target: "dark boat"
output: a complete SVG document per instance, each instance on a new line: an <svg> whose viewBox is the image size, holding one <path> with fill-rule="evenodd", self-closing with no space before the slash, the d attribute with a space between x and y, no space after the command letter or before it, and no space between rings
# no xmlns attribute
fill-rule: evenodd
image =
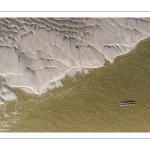
<svg viewBox="0 0 150 150"><path fill-rule="evenodd" d="M135 101L133 100L126 100L128 101L124 101L120 103L120 106L124 106L135 105Z"/></svg>

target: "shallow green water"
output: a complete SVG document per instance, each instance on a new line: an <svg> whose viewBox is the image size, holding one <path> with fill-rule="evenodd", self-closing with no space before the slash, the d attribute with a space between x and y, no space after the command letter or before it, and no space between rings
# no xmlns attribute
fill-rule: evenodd
<svg viewBox="0 0 150 150"><path fill-rule="evenodd" d="M140 132L150 132L150 38L140 43L137 48L128 54L116 58L113 64L106 63L105 67L91 70L89 74L77 74L74 78L66 77L63 81L63 87L52 90L40 96L26 94L18 89L11 89L16 92L18 97L18 102L7 102L5 109L0 106L0 128L2 132L8 131L19 132L61 132L65 131L70 132ZM136 105L132 106L121 107L119 103L127 99L133 99L136 101Z"/></svg>

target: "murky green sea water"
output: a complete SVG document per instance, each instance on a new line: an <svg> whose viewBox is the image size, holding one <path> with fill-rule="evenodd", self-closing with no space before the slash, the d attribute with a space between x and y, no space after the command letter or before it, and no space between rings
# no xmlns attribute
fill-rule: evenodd
<svg viewBox="0 0 150 150"><path fill-rule="evenodd" d="M150 39L147 39L139 44L133 51L126 55L122 56L116 58L113 64L107 62L105 66L101 68L91 70L89 74L79 74L74 77L66 77L63 81L64 86L50 91L40 96L32 95L27 94L18 89L13 88L12 90L16 92L18 98L18 102L7 102L5 106L0 105L0 131L3 132L70 132L144 132L150 132ZM131 99L135 100L136 105L123 107L119 105L123 100Z"/></svg>

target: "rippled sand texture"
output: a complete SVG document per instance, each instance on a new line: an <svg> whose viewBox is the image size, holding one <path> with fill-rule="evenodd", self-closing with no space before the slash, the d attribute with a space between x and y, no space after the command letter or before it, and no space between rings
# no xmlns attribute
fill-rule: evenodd
<svg viewBox="0 0 150 150"><path fill-rule="evenodd" d="M48 88L51 89L55 87L62 86L60 79L64 78L66 74L73 75L78 71L88 73L87 68L91 68L103 66L105 62L105 59L113 62L115 57L130 52L140 40L150 36L150 19L142 18L135 19L117 18L70 18L64 19L66 18L29 18L25 19L21 18L0 18L0 75L4 76L6 80L6 84L12 87L19 87L25 91L30 93L39 94L46 92Z"/></svg>

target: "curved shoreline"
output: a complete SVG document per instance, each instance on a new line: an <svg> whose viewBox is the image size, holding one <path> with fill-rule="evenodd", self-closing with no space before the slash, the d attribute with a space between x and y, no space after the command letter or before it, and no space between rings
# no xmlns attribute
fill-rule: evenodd
<svg viewBox="0 0 150 150"><path fill-rule="evenodd" d="M77 74L75 77L71 78L67 76L63 81L64 87L51 90L40 96L32 94L28 94L19 89L12 88L17 95L19 100L16 108L17 112L16 116L20 118L20 120L14 124L7 118L2 119L11 125L10 132L73 132L149 132L150 130L149 126L150 120L148 115L150 111L149 107L150 103L149 99L150 95L149 89L150 85L149 77L150 73L150 37L148 40L141 43L135 50L128 54L118 57L112 65L107 61L106 66L99 69L91 69L90 74ZM120 107L119 103L129 99L134 99L137 103L132 107ZM8 109L7 114L15 119L15 116L11 116L13 110L14 113L15 103L11 103L11 102L6 104Z"/></svg>
<svg viewBox="0 0 150 150"><path fill-rule="evenodd" d="M86 66L80 66L71 68L65 72L65 74L61 77L57 79L53 80L50 80L47 84L43 89L47 89L43 91L45 92L43 92L39 93L32 88L33 87L21 86L15 86L7 85L10 87L15 88L19 88L25 92L29 93L30 94L35 94L40 96L41 95L45 93L46 92L48 91L46 90L52 90L53 88L51 89L47 88L49 84L55 82L60 82L61 84L61 80L64 79L65 79L66 75L68 75L68 73L69 73L74 69L77 71L74 71L74 75L73 76L77 74L75 73L82 72L83 74L83 70L86 69L95 69L100 68L104 66L105 66L106 60L104 64L104 65L90 67ZM112 61L108 60L111 64L113 64L115 60L118 56L122 56L128 54L134 50L140 43L150 38L150 37L145 37L143 38L137 42L133 44L132 45L132 49L126 53L119 55L114 58L114 61L110 62ZM79 68L80 70L80 71L78 70ZM4 76L3 76L4 78L6 77ZM62 86L64 85L59 85ZM58 87L53 87L56 88ZM31 92L32 91L34 92Z"/></svg>

